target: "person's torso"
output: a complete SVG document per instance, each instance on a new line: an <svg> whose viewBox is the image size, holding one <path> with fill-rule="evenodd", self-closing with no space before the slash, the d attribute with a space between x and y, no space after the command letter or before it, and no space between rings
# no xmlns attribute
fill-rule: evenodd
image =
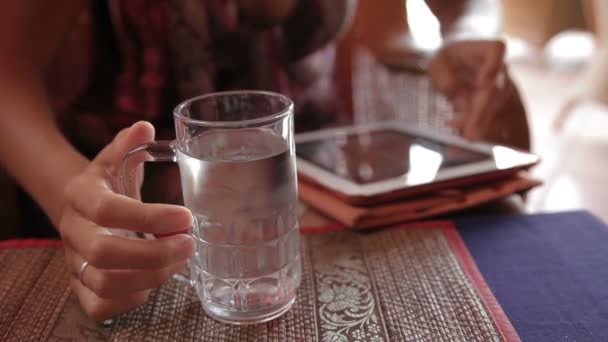
<svg viewBox="0 0 608 342"><path fill-rule="evenodd" d="M52 102L58 115L59 122L66 135L84 150L93 153L111 140L117 131L139 120L147 120L154 124L161 139L173 136L171 109L179 102L190 97L215 91L242 89L259 89L280 92L293 98L301 120L300 129L318 119L314 114L335 111L335 98L332 94L333 47L322 44L309 53L293 58L294 52L290 48L299 46L286 39L307 40L308 36L299 37L280 26L262 29L252 27L247 21L238 17L234 2L213 0L159 0L155 1L133 0L125 1L111 0L107 1L93 1L83 12L56 59L48 78ZM317 24L312 21L309 26L313 27ZM308 25L301 21L294 24Z"/></svg>

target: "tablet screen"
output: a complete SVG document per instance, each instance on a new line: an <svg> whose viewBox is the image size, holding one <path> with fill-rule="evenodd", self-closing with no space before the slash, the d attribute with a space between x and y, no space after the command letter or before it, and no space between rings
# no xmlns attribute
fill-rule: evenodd
<svg viewBox="0 0 608 342"><path fill-rule="evenodd" d="M439 170L461 165L489 160L493 160L491 155L436 141L422 136L410 135L405 132L387 129L348 134L341 134L319 140L298 143L296 149L298 157L303 159L341 177L362 185L399 177L406 177L409 184L422 183L432 181Z"/></svg>

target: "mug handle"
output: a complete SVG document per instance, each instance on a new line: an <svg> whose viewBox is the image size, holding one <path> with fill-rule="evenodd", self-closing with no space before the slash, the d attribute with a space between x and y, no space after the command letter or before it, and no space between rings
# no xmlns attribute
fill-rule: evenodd
<svg viewBox="0 0 608 342"><path fill-rule="evenodd" d="M118 171L118 183L119 192L123 195L139 199L139 193L140 183L143 179L142 175L138 174L127 174L128 170L135 170L135 168L144 162L176 162L176 158L175 141L163 140L153 141L138 146L129 151L125 156L122 161Z"/></svg>
<svg viewBox="0 0 608 342"><path fill-rule="evenodd" d="M145 162L177 162L176 151L176 140L158 140L145 143L134 148L125 155L118 170L118 188L120 194L140 200L140 196L139 192L143 178L143 169L136 168ZM153 239L163 237L150 234L146 234L123 230L111 229L112 234L149 239ZM190 262L189 258L187 267L183 271L176 273L173 277L178 280L186 283L191 284L191 279L189 275L188 269ZM129 173L130 170L135 172Z"/></svg>

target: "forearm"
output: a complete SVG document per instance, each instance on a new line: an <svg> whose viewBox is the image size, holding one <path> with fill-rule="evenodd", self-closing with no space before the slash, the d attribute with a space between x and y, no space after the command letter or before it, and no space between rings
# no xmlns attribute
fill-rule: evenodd
<svg viewBox="0 0 608 342"><path fill-rule="evenodd" d="M86 2L75 0L49 1L22 0L6 2L0 12L0 164L36 199L52 220L57 225L63 201L63 188L67 181L80 171L87 163L86 159L79 155L68 143L55 124L47 98L43 78L44 72L48 67Z"/></svg>
<svg viewBox="0 0 608 342"><path fill-rule="evenodd" d="M88 163L87 159L80 155L64 138L56 124L46 97L46 93L42 78L36 70L24 63L4 58L0 64L0 127L0 163L33 197L42 207L55 225L57 225L63 201L63 189L68 181L80 172Z"/></svg>

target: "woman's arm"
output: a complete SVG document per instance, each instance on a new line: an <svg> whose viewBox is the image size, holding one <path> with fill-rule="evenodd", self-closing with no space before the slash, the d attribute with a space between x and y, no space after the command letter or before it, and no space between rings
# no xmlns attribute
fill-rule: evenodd
<svg viewBox="0 0 608 342"><path fill-rule="evenodd" d="M147 240L108 235L105 227L120 228L142 233L163 234L182 231L193 223L191 213L183 207L159 204L147 204L113 192L118 166L127 152L135 146L154 139L154 129L150 124L139 123L123 131L91 161L80 155L65 139L56 124L49 105L43 78L45 71L80 9L81 0L50 1L22 0L7 2L0 13L0 162L33 196L47 213L60 233L63 241L67 267L71 275L70 284L86 313L95 320L103 320L125 312L144 303L152 288L158 287L184 266L195 247L192 239L184 234L172 235L161 239Z"/></svg>
<svg viewBox="0 0 608 342"><path fill-rule="evenodd" d="M50 107L44 83L44 74L52 59L82 7L82 1L75 0L53 1L7 1L0 13L0 163L38 202L50 217L54 224L57 225L62 204L63 190L68 180L83 170L88 161L77 152L66 140L58 128Z"/></svg>

